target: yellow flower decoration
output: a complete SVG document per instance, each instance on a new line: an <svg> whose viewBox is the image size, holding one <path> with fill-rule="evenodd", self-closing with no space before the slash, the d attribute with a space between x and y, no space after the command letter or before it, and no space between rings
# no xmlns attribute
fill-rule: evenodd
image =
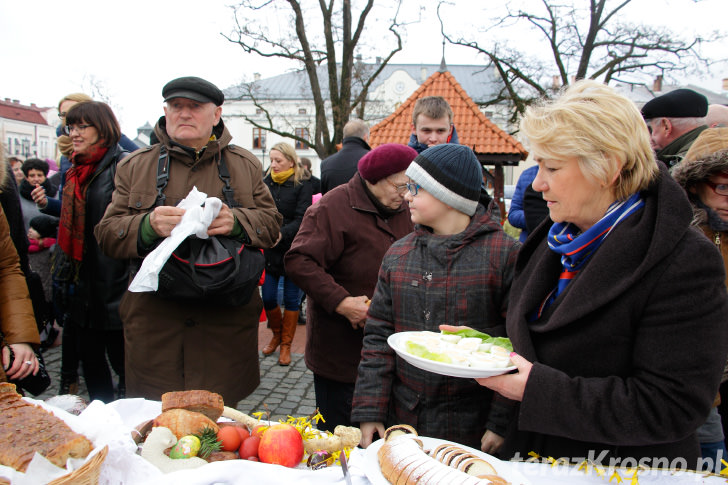
<svg viewBox="0 0 728 485"><path fill-rule="evenodd" d="M622 481L623 481L621 477L618 473L616 469L613 474L610 476L609 481L610 483L614 478L616 481L616 483L622 483Z"/></svg>

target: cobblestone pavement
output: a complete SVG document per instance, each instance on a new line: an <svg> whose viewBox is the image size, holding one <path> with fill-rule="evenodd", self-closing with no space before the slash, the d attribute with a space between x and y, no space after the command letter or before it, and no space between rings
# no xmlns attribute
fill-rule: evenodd
<svg viewBox="0 0 728 485"><path fill-rule="evenodd" d="M306 368L302 353L292 353L292 363L288 366L281 366L277 365L278 351L272 355L266 357L259 353L261 379L261 383L257 389L245 399L239 402L237 409L248 414L259 411L271 411L270 419L274 421L286 419L288 415L297 416L307 416L315 412L315 397L313 381L313 374ZM43 400L56 395L59 389L60 381L60 368L61 352L59 347L45 351L44 357L52 382L48 390L35 398ZM79 395L85 399L89 398L82 376L79 383ZM305 334L305 327L299 325L297 333ZM294 350L302 347L302 345L294 345Z"/></svg>

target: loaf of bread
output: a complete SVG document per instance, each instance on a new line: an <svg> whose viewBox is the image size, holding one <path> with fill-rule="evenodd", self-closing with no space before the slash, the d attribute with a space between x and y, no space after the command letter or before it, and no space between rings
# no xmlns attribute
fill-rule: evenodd
<svg viewBox="0 0 728 485"><path fill-rule="evenodd" d="M446 443L442 444L430 451L430 456L444 464L454 468L467 474L484 480L488 480L495 485L504 485L508 483L507 481L498 475L494 467L487 461L479 457L456 445Z"/></svg>
<svg viewBox="0 0 728 485"><path fill-rule="evenodd" d="M26 402L16 391L15 385L8 383L0 383L0 463L20 471L25 472L36 451L59 467L65 467L67 458L85 458L93 448L92 443L84 436L75 432L63 421L41 407Z"/></svg>
<svg viewBox="0 0 728 485"><path fill-rule="evenodd" d="M172 409L165 411L154 419L152 425L154 427L163 427L167 428L179 439L187 435L201 433L204 428L211 428L217 433L219 429L218 425L202 413L180 409Z"/></svg>
<svg viewBox="0 0 728 485"><path fill-rule="evenodd" d="M384 434L384 443L378 452L378 456L381 472L391 484L437 484L441 483L466 485L475 484L508 485L507 481L498 475L494 467L485 460L452 443L444 443L434 448L427 454L416 430L408 425L400 424L389 427Z"/></svg>
<svg viewBox="0 0 728 485"><path fill-rule="evenodd" d="M189 390L187 391L177 391L164 393L161 398L162 404L162 412L173 409L182 409L202 413L215 423L223 413L224 407L224 402L222 396L216 393L203 390Z"/></svg>
<svg viewBox="0 0 728 485"><path fill-rule="evenodd" d="M435 459L424 452L421 441L411 434L405 434L396 436L384 442L378 452L378 457L381 471L384 477L393 485L411 485L418 484L422 485L437 484L459 485L496 484L500 485L507 483L501 477L481 478L462 472Z"/></svg>

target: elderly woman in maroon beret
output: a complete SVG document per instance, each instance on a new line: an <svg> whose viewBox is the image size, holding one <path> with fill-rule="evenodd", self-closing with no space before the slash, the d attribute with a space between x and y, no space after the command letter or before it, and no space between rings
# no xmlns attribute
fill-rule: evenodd
<svg viewBox="0 0 728 485"><path fill-rule="evenodd" d="M384 144L369 152L359 161L358 172L349 182L330 191L307 211L297 235L285 259L286 273L308 294L306 365L313 371L317 405L326 422L319 424L319 428L333 431L337 425L351 425L350 417L352 397L357 373L369 300L373 294L382 258L391 244L412 231L413 225L404 197L407 190L405 171L417 154L414 149L401 144Z"/></svg>

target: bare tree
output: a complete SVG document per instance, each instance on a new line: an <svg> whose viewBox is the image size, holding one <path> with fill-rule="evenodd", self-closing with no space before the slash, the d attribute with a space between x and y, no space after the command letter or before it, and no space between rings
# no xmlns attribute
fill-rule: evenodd
<svg viewBox="0 0 728 485"><path fill-rule="evenodd" d="M110 91L106 82L92 74L86 74L83 76L82 83L81 92L85 93L92 97L94 100L104 102L111 107L118 121L121 122L123 113L123 107L118 104L113 102L114 97Z"/></svg>
<svg viewBox="0 0 728 485"><path fill-rule="evenodd" d="M362 36L374 6L374 0L361 1L362 5L352 6L352 0L342 0L338 6L336 0L318 0L318 13L307 3L296 0L244 0L234 8L236 28L231 36L224 35L228 40L241 46L246 53L252 53L264 58L279 58L297 62L304 72L314 105L314 133L312 139L299 136L273 115L270 108L272 100L265 99L265 93L256 91L256 82L242 85L244 98L249 98L264 115L264 122L244 115L245 119L254 126L298 141L315 149L322 158L336 151L336 146L343 139L343 127L352 112L363 105L371 85L394 55L402 49L401 24L397 19L401 0L394 2L394 14L388 21L388 30L397 44L381 60L380 64L364 78L360 77L361 69L356 69L356 49L362 41ZM284 15L290 18L291 29L274 35L264 21L255 21L266 14L268 19ZM361 12L356 22L352 15L352 10Z"/></svg>
<svg viewBox="0 0 728 485"><path fill-rule="evenodd" d="M480 42L460 36L456 37L445 32L445 23L440 11L443 1L437 7L443 35L450 43L471 48L483 55L499 74L504 85L496 98L486 101L486 105L507 102L511 105L511 122L515 124L528 105L538 98L550 96L562 86L566 86L575 80L586 78L600 80L606 83L617 80L634 82L639 78L643 83L645 78L683 71L700 66L707 67L712 63L701 55L699 46L707 40L701 37L685 40L666 28L626 23L622 14L624 9L633 0L576 0L566 1L550 0L528 3L529 11L517 8L512 0L505 5L505 15L498 18L485 30L490 34L507 33L507 41ZM514 45L513 38L521 35L523 25L535 31L547 47L548 54L538 58L522 49L505 46ZM712 42L725 36L716 32L705 36Z"/></svg>

